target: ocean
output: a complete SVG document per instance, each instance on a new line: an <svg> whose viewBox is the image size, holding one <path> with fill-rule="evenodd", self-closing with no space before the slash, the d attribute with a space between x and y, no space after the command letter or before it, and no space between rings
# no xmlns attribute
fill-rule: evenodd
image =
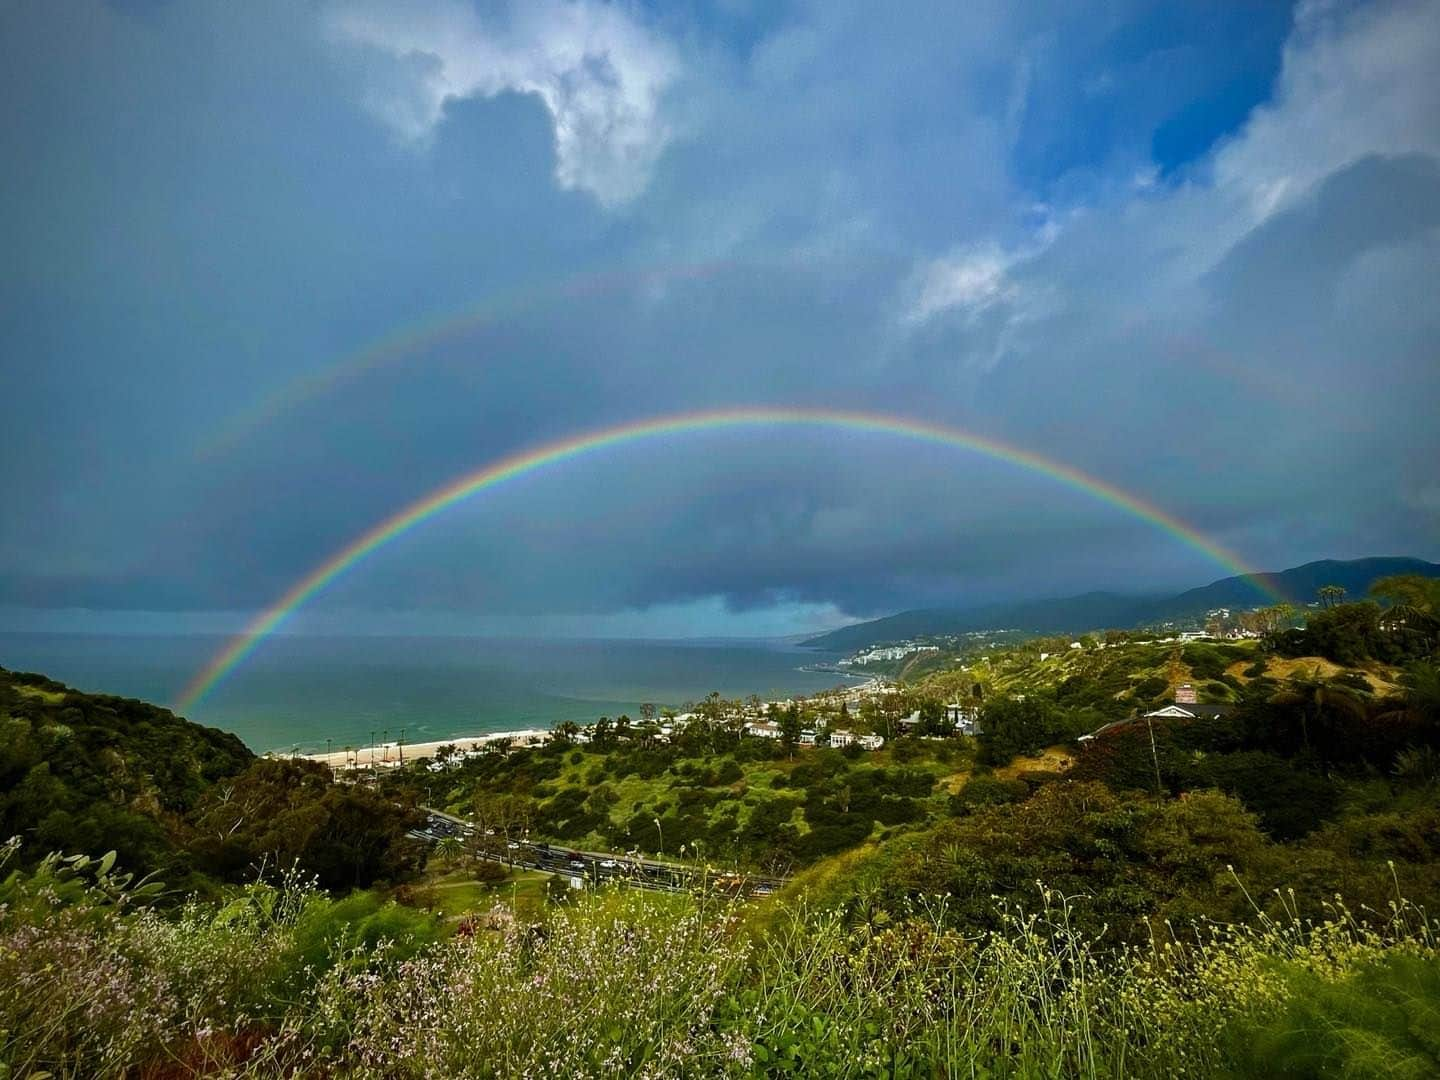
<svg viewBox="0 0 1440 1080"><path fill-rule="evenodd" d="M233 732L255 751L315 751L362 745L384 734L410 743L533 727L547 728L564 721L587 722L625 712L637 719L642 702L678 708L716 690L726 697L778 698L853 683L841 674L801 670L804 666L834 662L838 655L779 643L744 641L522 640L442 637L320 637L276 635L187 713L190 720ZM167 705L225 641L222 637L2 633L0 637L0 667L42 673L84 691L115 694Z"/></svg>

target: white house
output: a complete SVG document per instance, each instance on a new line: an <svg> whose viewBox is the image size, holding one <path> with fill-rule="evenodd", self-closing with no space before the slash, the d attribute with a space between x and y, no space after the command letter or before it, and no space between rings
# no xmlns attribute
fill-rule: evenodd
<svg viewBox="0 0 1440 1080"><path fill-rule="evenodd" d="M863 749L872 751L881 749L884 744L884 740L882 736L875 734L869 735L861 735L856 740L857 744Z"/></svg>
<svg viewBox="0 0 1440 1080"><path fill-rule="evenodd" d="M1131 726L1142 721L1188 721L1200 719L1216 720L1230 713L1233 706L1227 703L1217 703L1201 704L1196 701L1196 692L1188 683L1177 688L1174 703L1145 713L1140 716L1128 718L1107 723L1089 734L1080 736L1077 741L1086 742L1108 733Z"/></svg>
<svg viewBox="0 0 1440 1080"><path fill-rule="evenodd" d="M745 727L746 733L756 737L779 739L782 733L778 724L766 721L767 722L755 722L747 723Z"/></svg>
<svg viewBox="0 0 1440 1080"><path fill-rule="evenodd" d="M975 735L978 731L979 710L978 706L953 703L945 706L946 721L954 728L957 733L965 735Z"/></svg>
<svg viewBox="0 0 1440 1080"><path fill-rule="evenodd" d="M836 729L830 732L830 746L834 748L843 748L856 742L856 737L852 731Z"/></svg>

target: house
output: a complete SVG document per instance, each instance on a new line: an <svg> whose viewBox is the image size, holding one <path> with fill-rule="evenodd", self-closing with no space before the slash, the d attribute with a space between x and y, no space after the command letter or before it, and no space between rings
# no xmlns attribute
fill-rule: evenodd
<svg viewBox="0 0 1440 1080"><path fill-rule="evenodd" d="M907 716L897 719L896 724L897 728L904 732L909 732L914 730L920 723L920 714L917 709Z"/></svg>
<svg viewBox="0 0 1440 1080"><path fill-rule="evenodd" d="M773 722L753 722L745 724L745 730L747 734L757 737L779 739L782 735L779 725Z"/></svg>
<svg viewBox="0 0 1440 1080"><path fill-rule="evenodd" d="M882 749L884 742L883 736L872 734L859 736L855 741L862 749L872 751Z"/></svg>
<svg viewBox="0 0 1440 1080"><path fill-rule="evenodd" d="M829 741L831 747L836 748L843 748L856 742L856 737L852 731L836 729L830 732Z"/></svg>
<svg viewBox="0 0 1440 1080"><path fill-rule="evenodd" d="M1215 720L1227 715L1234 709L1229 703L1197 703L1195 690L1188 683L1177 688L1174 703L1150 711L1139 716L1110 722L1090 733L1079 737L1077 741L1086 742L1108 733L1134 725L1142 721L1172 721Z"/></svg>
<svg viewBox="0 0 1440 1080"><path fill-rule="evenodd" d="M800 732L798 741L800 746L815 746L817 741L817 735L816 731L807 729Z"/></svg>
<svg viewBox="0 0 1440 1080"><path fill-rule="evenodd" d="M945 705L945 714L947 723L954 728L958 734L969 735L978 734L979 707L957 703Z"/></svg>

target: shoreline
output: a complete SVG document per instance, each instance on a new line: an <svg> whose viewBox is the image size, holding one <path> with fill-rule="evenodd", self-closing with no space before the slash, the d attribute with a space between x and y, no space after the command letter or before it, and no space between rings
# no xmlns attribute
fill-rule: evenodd
<svg viewBox="0 0 1440 1080"><path fill-rule="evenodd" d="M360 768L369 768L372 762L377 766L399 764L403 755L404 761L432 757L441 746L454 745L463 751L481 747L492 742L508 739L515 743L542 741L550 735L549 730L533 729L523 729L470 735L460 735L432 741L401 744L395 741L364 746L348 752L344 750L302 754L302 758L326 764L333 768L344 768L353 755Z"/></svg>
<svg viewBox="0 0 1440 1080"><path fill-rule="evenodd" d="M551 736L553 729L526 728L469 735L458 735L429 741L400 743L392 741L345 750L333 750L329 752L308 752L297 755L302 758L326 764L333 768L345 768L353 757L359 768L399 765L402 760L429 758L442 746L453 745L466 752L500 740L508 740L517 745L535 745L543 742ZM855 685L847 687L836 687L826 692L850 699L883 692L885 685L883 677L871 674L863 675L856 673L844 677L862 680ZM771 705L783 705L794 699L766 702ZM271 751L262 756L286 756L283 752ZM694 714L685 713L676 718L685 719Z"/></svg>

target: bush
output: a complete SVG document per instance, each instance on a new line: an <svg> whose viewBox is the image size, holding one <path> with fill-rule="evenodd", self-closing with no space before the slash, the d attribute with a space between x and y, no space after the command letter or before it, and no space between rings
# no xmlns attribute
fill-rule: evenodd
<svg viewBox="0 0 1440 1080"><path fill-rule="evenodd" d="M969 778L960 792L952 796L949 803L951 813L957 815L969 814L978 808L1020 802L1029 795L1029 788L1024 782L1017 780L1001 780L989 775L974 775Z"/></svg>
<svg viewBox="0 0 1440 1080"><path fill-rule="evenodd" d="M472 873L475 880L479 882L488 884L501 882L509 878L511 873L510 869L503 863L487 859L476 861Z"/></svg>
<svg viewBox="0 0 1440 1080"><path fill-rule="evenodd" d="M1317 828L1336 813L1339 803L1339 792L1335 785L1324 777L1297 769L1294 763L1279 756L1259 751L1248 751L1231 754L1212 754L1203 759L1196 771L1202 783L1217 788L1240 799L1246 807L1259 816L1262 825L1270 835L1281 841L1297 839Z"/></svg>
<svg viewBox="0 0 1440 1080"><path fill-rule="evenodd" d="M1386 956L1361 965L1336 982L1298 964L1282 968L1287 984L1284 1004L1276 1014L1262 1018L1242 1016L1227 1025L1223 1041L1233 1061L1233 1075L1241 1077L1365 1077L1416 1078L1440 1076L1440 961L1435 956L1398 955Z"/></svg>

